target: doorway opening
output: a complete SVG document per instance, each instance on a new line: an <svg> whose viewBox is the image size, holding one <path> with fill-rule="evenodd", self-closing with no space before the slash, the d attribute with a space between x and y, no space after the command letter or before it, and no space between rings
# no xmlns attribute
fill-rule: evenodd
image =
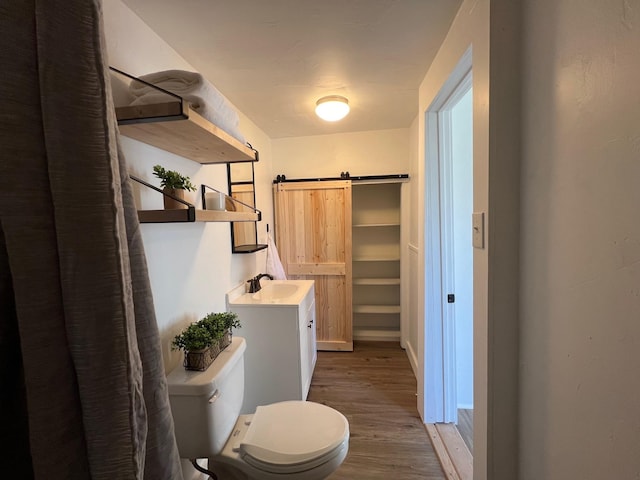
<svg viewBox="0 0 640 480"><path fill-rule="evenodd" d="M425 379L424 412L425 422L446 442L460 442L447 450L467 450L460 460L465 464L464 470L472 470L473 432L473 257L472 234L473 190L473 101L471 55L470 49L460 61L426 113L426 160L425 277Z"/></svg>
<svg viewBox="0 0 640 480"><path fill-rule="evenodd" d="M445 306L445 320L453 328L447 328L444 349L450 362L445 371L445 420L454 423L468 448L473 453L473 278L472 219L473 205L472 98L471 77L470 73L455 93L462 93L462 97L454 96L451 108L440 112L442 143L441 163L445 174L441 179L442 217L446 226L442 231L443 283L448 299L454 300Z"/></svg>

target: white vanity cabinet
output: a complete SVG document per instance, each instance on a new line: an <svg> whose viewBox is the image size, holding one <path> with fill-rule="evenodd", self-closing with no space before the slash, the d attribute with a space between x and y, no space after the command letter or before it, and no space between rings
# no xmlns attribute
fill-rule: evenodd
<svg viewBox="0 0 640 480"><path fill-rule="evenodd" d="M270 281L263 280L263 290L255 294L246 293L235 298L228 296L227 301L228 310L237 314L242 327L234 330L234 335L244 337L247 343L245 355L245 390L242 414L254 413L257 406L287 400L306 400L317 357L315 344L316 340L316 317L314 283L312 280ZM280 285L295 286L293 293L283 296L272 288Z"/></svg>

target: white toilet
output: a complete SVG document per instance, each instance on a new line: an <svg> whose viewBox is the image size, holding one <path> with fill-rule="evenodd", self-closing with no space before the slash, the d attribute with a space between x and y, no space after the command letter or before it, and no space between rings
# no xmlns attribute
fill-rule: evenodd
<svg viewBox="0 0 640 480"><path fill-rule="evenodd" d="M338 468L347 455L349 439L349 423L340 412L321 404L304 401L286 401L258 407L254 414L239 415L244 395L244 352L247 344L242 337L234 337L231 345L224 350L207 370L202 372L188 371L181 366L173 370L167 378L178 449L182 459L208 458L208 470L215 473L219 480L273 480L285 478L289 480L323 480Z"/></svg>

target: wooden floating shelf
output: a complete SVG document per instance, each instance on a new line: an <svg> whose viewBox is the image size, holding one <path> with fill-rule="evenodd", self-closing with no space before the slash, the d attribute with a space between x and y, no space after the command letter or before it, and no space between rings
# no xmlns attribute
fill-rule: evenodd
<svg viewBox="0 0 640 480"><path fill-rule="evenodd" d="M244 144L191 109L187 102L176 101L147 105L119 107L115 109L121 134L142 142L203 164L228 163L258 161L258 155L256 151Z"/></svg>
<svg viewBox="0 0 640 480"><path fill-rule="evenodd" d="M259 214L256 212L240 212L209 210L181 209L174 209L172 210L138 210L138 216L140 223L168 223L191 222L246 222L259 220Z"/></svg>

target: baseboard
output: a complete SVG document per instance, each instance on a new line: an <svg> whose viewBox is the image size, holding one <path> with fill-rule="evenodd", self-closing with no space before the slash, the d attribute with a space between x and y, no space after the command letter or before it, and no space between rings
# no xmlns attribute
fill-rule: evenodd
<svg viewBox="0 0 640 480"><path fill-rule="evenodd" d="M412 344L410 342L406 342L406 346L405 349L412 369L414 374L414 376L418 377L418 359L416 353L416 352L413 348Z"/></svg>

